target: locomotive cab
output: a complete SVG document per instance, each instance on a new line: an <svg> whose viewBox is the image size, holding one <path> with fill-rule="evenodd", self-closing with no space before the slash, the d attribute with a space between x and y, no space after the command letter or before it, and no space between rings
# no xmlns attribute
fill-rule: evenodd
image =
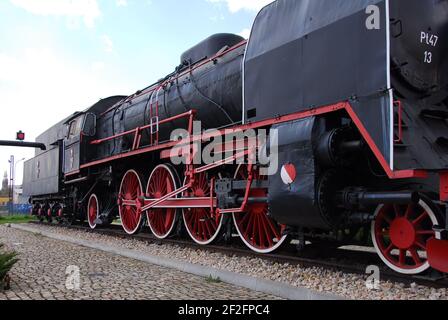
<svg viewBox="0 0 448 320"><path fill-rule="evenodd" d="M82 139L83 127L85 118L85 114L76 114L73 118L69 119L66 123L67 129L67 134L64 140L64 170L65 174L70 174L78 171L80 168L81 143Z"/></svg>

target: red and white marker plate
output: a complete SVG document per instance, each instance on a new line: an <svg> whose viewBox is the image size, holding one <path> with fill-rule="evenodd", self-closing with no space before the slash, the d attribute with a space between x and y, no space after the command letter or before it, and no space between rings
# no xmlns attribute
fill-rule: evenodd
<svg viewBox="0 0 448 320"><path fill-rule="evenodd" d="M281 172L281 176L282 180L286 185L290 185L295 182L295 181L297 177L297 172L296 167L292 164L286 164L282 167Z"/></svg>

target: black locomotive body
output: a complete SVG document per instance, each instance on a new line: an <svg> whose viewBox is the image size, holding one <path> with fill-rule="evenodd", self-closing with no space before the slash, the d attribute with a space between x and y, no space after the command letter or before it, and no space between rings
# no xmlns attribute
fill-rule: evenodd
<svg viewBox="0 0 448 320"><path fill-rule="evenodd" d="M388 266L401 273L416 274L432 268L448 273L447 209L448 195L448 44L444 39L448 34L448 1L424 0L278 0L262 9L256 19L248 42L235 35L221 34L210 37L182 55L180 64L174 72L155 84L128 97L118 96L103 100L85 111L75 114L50 130L43 138L52 149L46 154L39 154L25 165L25 190L31 197L35 215L64 220L87 220L93 229L120 217L125 232L133 234L147 224L156 238L162 239L187 232L195 242L205 245L223 238L229 240L236 231L250 249L263 253L273 252L293 237L303 245L308 241L316 245L369 244L371 239L379 255ZM211 163L195 161L199 149L210 147L217 135L223 137L237 132L269 130L269 137L252 147L245 136L214 145L212 154L224 157ZM173 141L172 131L184 128L189 140ZM271 162L247 161L261 151L271 158ZM171 158L179 153L184 163L174 163ZM194 131L194 121L201 121L201 131Z"/></svg>

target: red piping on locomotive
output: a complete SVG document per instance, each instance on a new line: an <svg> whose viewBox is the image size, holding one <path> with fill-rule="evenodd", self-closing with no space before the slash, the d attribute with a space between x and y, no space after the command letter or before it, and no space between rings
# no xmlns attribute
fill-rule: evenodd
<svg viewBox="0 0 448 320"><path fill-rule="evenodd" d="M339 103L289 115L238 126L232 128L231 130L242 130L257 129L283 123L334 112L345 109L357 127L387 175L391 179L427 178L427 172L422 170L410 170L396 171L392 170L376 144L359 118L354 111L349 102ZM80 169L85 169L117 160L160 150L171 148L177 145L177 142L169 142L167 143L159 144L141 149L134 148L132 151L82 165ZM141 131L150 128L151 124L143 127L99 140L90 142L94 145L133 133L136 133L135 140L140 140ZM160 121L160 124L167 123L186 116L191 116L195 113L193 109L190 112ZM208 134L202 137L193 137L191 142L197 142L200 140L212 139L218 133ZM225 136L228 129L219 130L219 134ZM79 173L80 172L66 173L66 177ZM136 146L134 140L134 147Z"/></svg>
<svg viewBox="0 0 448 320"><path fill-rule="evenodd" d="M199 68L208 63L212 62L212 61L221 57L247 44L247 39L238 44L224 51L219 53L212 57L201 62L190 68L186 71L179 74L172 78L167 79L158 85L158 83L154 84L150 88L139 93L128 97L121 103L125 103L142 96L155 92L168 83L168 82L179 79L181 77ZM104 112L100 114L101 117L118 107L114 106Z"/></svg>

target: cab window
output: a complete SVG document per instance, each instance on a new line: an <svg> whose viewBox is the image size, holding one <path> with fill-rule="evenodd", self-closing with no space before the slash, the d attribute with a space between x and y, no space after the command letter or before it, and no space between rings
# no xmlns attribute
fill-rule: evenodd
<svg viewBox="0 0 448 320"><path fill-rule="evenodd" d="M69 127L68 138L72 138L80 135L82 127L82 118L78 118L69 123Z"/></svg>

